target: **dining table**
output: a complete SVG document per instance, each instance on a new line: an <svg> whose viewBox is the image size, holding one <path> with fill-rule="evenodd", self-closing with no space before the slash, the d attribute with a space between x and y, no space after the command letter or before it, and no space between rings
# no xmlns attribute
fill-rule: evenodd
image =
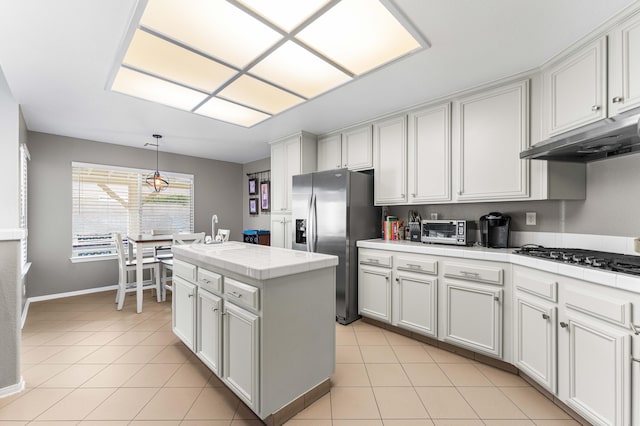
<svg viewBox="0 0 640 426"><path fill-rule="evenodd" d="M133 252L135 247L136 271L136 287L137 313L141 313L142 309L143 293L142 295L143 281L143 261L144 249L162 246L171 245L173 241L173 234L167 234L155 235L149 234L136 234L127 236L129 245L128 255L129 261L133 261Z"/></svg>

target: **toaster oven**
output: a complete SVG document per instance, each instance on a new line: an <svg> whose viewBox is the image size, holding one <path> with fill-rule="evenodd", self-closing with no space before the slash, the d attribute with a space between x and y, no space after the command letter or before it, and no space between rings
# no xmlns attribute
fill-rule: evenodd
<svg viewBox="0 0 640 426"><path fill-rule="evenodd" d="M475 242L475 222L464 220L422 220L421 225L421 241L424 243L434 243L456 245L466 246L471 245Z"/></svg>

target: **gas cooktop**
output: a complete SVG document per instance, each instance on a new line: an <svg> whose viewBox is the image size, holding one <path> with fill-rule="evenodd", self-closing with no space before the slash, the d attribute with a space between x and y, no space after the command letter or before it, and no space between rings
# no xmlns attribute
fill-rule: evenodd
<svg viewBox="0 0 640 426"><path fill-rule="evenodd" d="M546 260L556 261L574 265L610 271L635 275L640 275L640 256L626 255L615 253L578 249L568 248L547 248L535 245L526 245L516 249L514 253L522 255L534 257Z"/></svg>

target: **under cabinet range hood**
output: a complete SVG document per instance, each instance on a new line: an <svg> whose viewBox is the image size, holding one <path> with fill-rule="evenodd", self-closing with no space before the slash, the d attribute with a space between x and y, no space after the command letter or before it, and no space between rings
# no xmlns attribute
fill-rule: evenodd
<svg viewBox="0 0 640 426"><path fill-rule="evenodd" d="M640 152L640 108L635 108L619 115L596 122L536 144L529 149L521 152L520 159L535 159L577 162L586 162L604 159L615 156Z"/></svg>

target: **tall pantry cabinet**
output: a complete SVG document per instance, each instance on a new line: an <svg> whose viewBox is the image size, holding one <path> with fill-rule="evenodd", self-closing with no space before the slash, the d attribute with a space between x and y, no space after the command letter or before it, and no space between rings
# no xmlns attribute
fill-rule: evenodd
<svg viewBox="0 0 640 426"><path fill-rule="evenodd" d="M293 228L292 221L292 208L291 204L292 198L292 176L316 171L317 161L317 136L304 132L299 132L293 135L271 142L271 246L291 248Z"/></svg>

